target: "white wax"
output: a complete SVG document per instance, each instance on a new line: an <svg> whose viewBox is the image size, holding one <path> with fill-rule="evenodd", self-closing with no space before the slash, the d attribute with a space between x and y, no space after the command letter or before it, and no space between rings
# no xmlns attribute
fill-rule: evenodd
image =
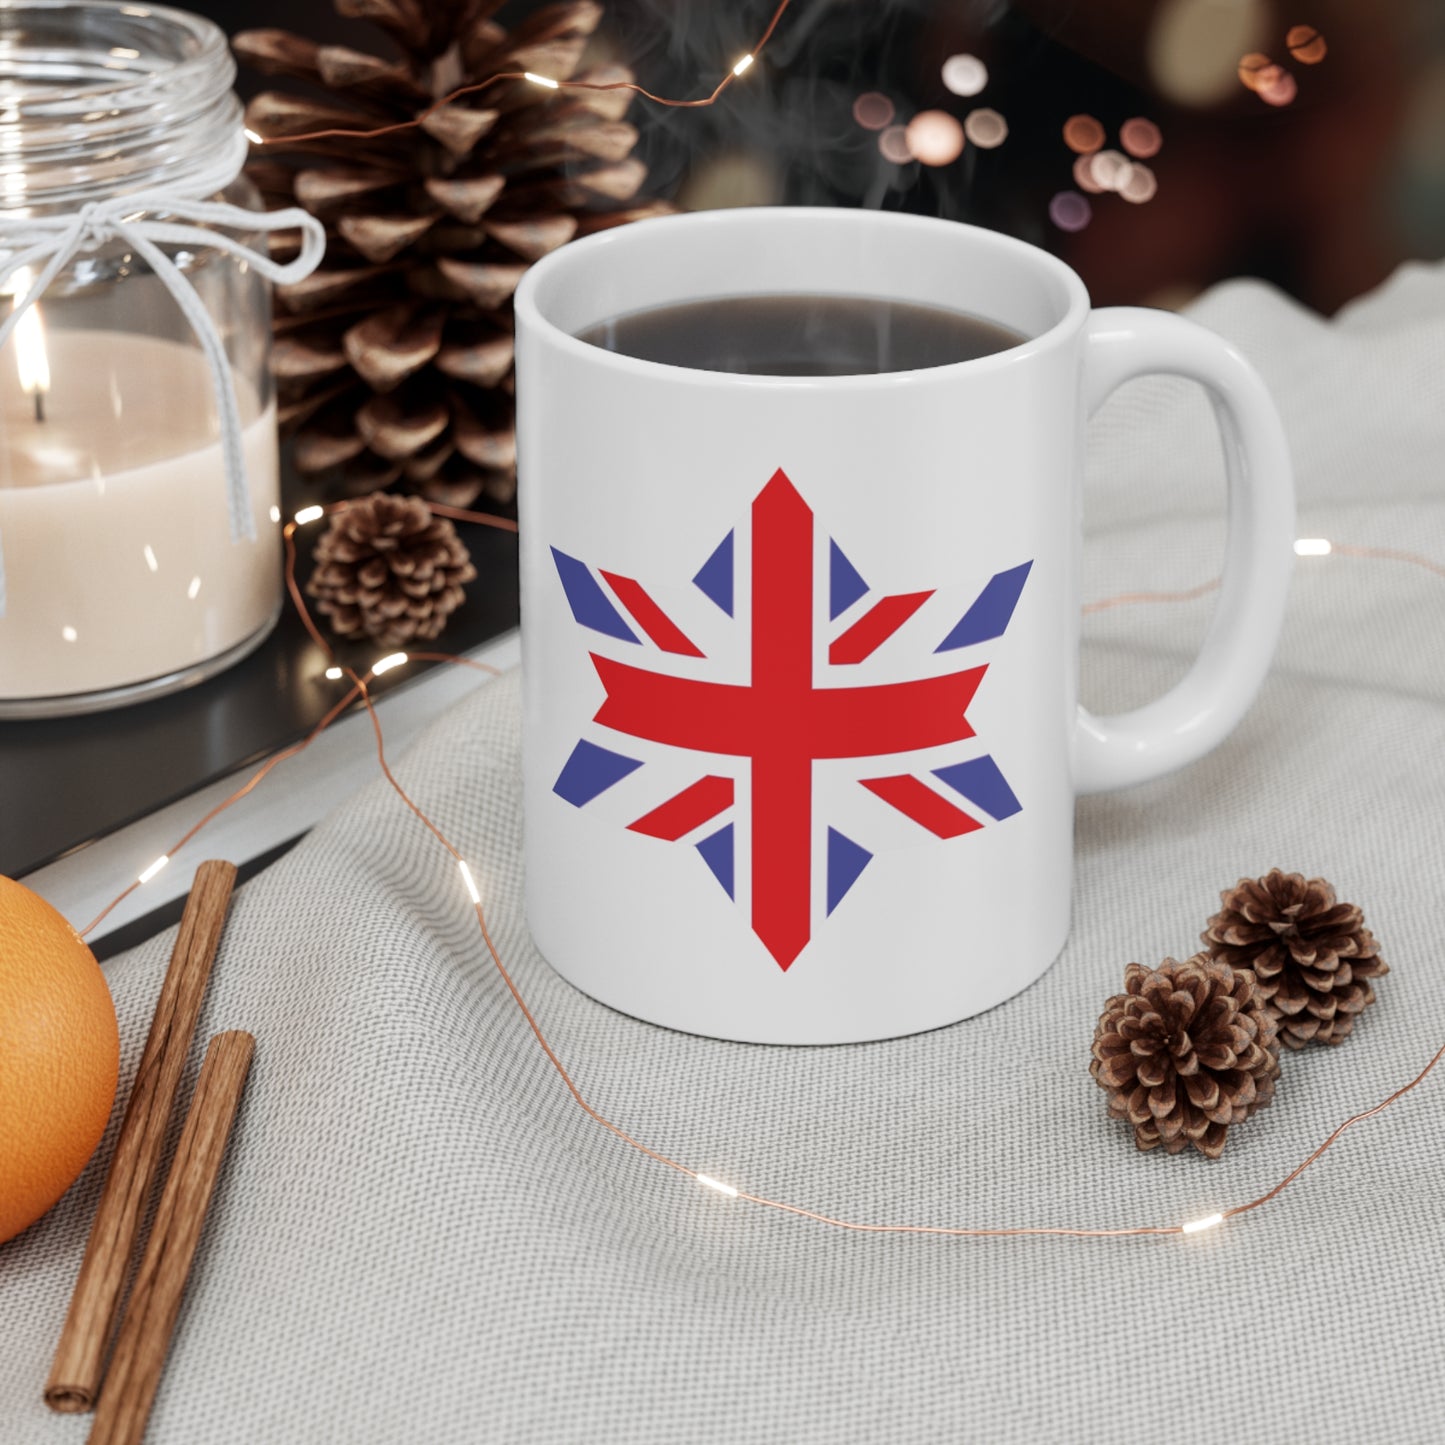
<svg viewBox="0 0 1445 1445"><path fill-rule="evenodd" d="M0 700L58 696L119 687L171 674L233 648L268 625L279 604L278 463L274 404L261 411L253 389L238 381L245 456L257 541L232 542L211 374L199 350L168 341L113 332L51 331L46 336L51 381L42 422L36 419L33 399L22 392L11 346L0 352L0 533L8 584L7 614L0 620Z"/></svg>

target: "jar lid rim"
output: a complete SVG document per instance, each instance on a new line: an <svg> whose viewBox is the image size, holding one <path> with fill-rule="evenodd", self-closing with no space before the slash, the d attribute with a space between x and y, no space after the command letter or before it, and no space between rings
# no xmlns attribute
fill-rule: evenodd
<svg viewBox="0 0 1445 1445"><path fill-rule="evenodd" d="M220 26L208 18L167 5L137 4L130 0L9 0L0 6L0 28L6 28L29 12L52 12L70 10L112 15L134 22L156 21L156 32L182 36L190 51L166 65L137 68L116 64L113 82L96 77L73 85L47 85L30 90L12 89L5 94L0 112L0 126L22 120L27 115L60 114L77 101L91 107L98 101L122 104L128 96L138 103L158 87L188 82L192 76L213 80L218 61L235 74L228 41ZM0 77L14 81L14 74L6 76L0 58Z"/></svg>

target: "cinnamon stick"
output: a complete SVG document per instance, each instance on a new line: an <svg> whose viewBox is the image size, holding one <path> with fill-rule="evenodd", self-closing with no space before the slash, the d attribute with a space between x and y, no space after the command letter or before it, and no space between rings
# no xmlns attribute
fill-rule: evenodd
<svg viewBox="0 0 1445 1445"><path fill-rule="evenodd" d="M181 1306L183 1295L249 1069L256 1041L249 1033L234 1031L217 1035L210 1040L187 1118L128 1303L88 1440L90 1445L137 1445L142 1440Z"/></svg>
<svg viewBox="0 0 1445 1445"><path fill-rule="evenodd" d="M192 1041L236 877L235 865L212 859L198 868L162 987L45 1390L45 1401L54 1411L77 1413L93 1409L104 1369L104 1361L141 1220L151 1192L179 1082Z"/></svg>

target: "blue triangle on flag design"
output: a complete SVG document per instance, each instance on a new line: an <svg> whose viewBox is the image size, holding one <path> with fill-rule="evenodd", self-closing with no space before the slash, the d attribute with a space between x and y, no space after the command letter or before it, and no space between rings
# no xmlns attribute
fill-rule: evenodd
<svg viewBox="0 0 1445 1445"><path fill-rule="evenodd" d="M991 756L985 755L955 765L933 770L935 775L953 789L996 820L1003 820L1021 811L1021 804Z"/></svg>
<svg viewBox="0 0 1445 1445"><path fill-rule="evenodd" d="M553 786L553 792L578 808L583 806L641 766L641 761L618 754L583 740L577 743Z"/></svg>
<svg viewBox="0 0 1445 1445"><path fill-rule="evenodd" d="M734 898L734 859L733 826L730 822L721 829L698 842L695 847L730 898Z"/></svg>
<svg viewBox="0 0 1445 1445"><path fill-rule="evenodd" d="M827 841L827 914L831 914L871 860L874 855L830 826Z"/></svg>
<svg viewBox="0 0 1445 1445"><path fill-rule="evenodd" d="M835 541L830 541L830 620L836 619L869 590L868 585Z"/></svg>
<svg viewBox="0 0 1445 1445"><path fill-rule="evenodd" d="M727 615L732 616L734 605L734 570L733 565L734 533L730 531L692 579L695 585Z"/></svg>
<svg viewBox="0 0 1445 1445"><path fill-rule="evenodd" d="M948 651L1001 637L1008 626L1032 566L1031 561L1008 570L994 574L965 615L934 652Z"/></svg>
<svg viewBox="0 0 1445 1445"><path fill-rule="evenodd" d="M585 563L552 546L551 551L568 603L577 622L590 629L618 639L636 643L638 639L609 600Z"/></svg>

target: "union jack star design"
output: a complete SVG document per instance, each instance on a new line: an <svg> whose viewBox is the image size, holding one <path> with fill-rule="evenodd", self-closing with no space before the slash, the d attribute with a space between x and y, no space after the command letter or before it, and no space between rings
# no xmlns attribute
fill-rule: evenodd
<svg viewBox="0 0 1445 1445"><path fill-rule="evenodd" d="M955 839L1018 814L1023 807L991 756L966 746L975 733L965 714L988 669L982 662L938 675L920 675L923 656L961 652L1004 636L1033 565L1029 560L990 577L950 627L924 631L935 589L876 596L835 539L815 557L815 514L780 468L750 504L745 565L731 530L692 576L688 594L712 617L662 607L643 583L551 548L557 575L574 619L597 638L588 654L606 696L555 778L554 794L581 810L608 796L642 797L649 806L620 820L629 831L665 843L690 845L730 900L746 877L752 929L782 971L790 968L812 937L816 912L829 917L861 877L880 845L817 816L817 765L843 759L856 785L900 816L920 839ZM748 631L737 639L746 683L706 675L716 660L691 640L714 628L715 617L725 627ZM859 668L895 638L891 652L900 680L859 683ZM956 746L958 757L939 766L911 766L903 755ZM690 780L677 790L679 760ZM817 635L826 608L827 636Z"/></svg>

